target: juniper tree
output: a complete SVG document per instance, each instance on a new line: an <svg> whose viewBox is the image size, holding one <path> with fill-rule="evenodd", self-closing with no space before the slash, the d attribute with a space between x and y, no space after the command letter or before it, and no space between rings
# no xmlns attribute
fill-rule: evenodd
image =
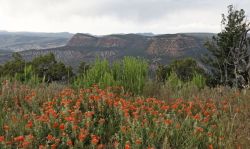
<svg viewBox="0 0 250 149"><path fill-rule="evenodd" d="M222 27L222 31L212 38L212 40L207 42L205 45L209 52L209 56L207 56L204 60L208 65L211 71L212 78L214 83L216 84L232 86L242 88L246 87L249 83L250 70L249 51L249 40L246 34L249 32L250 26L246 18L245 13L243 9L238 10L233 7L233 5L228 5L228 15L223 14L221 23Z"/></svg>

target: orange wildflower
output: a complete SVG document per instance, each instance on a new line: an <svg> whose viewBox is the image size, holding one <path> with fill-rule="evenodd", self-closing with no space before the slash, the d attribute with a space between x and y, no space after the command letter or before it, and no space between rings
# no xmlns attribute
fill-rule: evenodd
<svg viewBox="0 0 250 149"><path fill-rule="evenodd" d="M58 137L56 140L55 138L55 143L58 143L56 144L60 143L60 139Z"/></svg>
<svg viewBox="0 0 250 149"><path fill-rule="evenodd" d="M224 140L224 136L220 136L219 138L220 140Z"/></svg>
<svg viewBox="0 0 250 149"><path fill-rule="evenodd" d="M26 124L26 128L32 128L33 124L33 123L34 122L30 121Z"/></svg>
<svg viewBox="0 0 250 149"><path fill-rule="evenodd" d="M97 147L97 149L104 149L105 147L105 145L103 144L99 144Z"/></svg>
<svg viewBox="0 0 250 149"><path fill-rule="evenodd" d="M6 132L7 131L9 130L9 126L8 125L4 125L3 128Z"/></svg>
<svg viewBox="0 0 250 149"><path fill-rule="evenodd" d="M78 136L78 138L81 142L84 141L87 136L86 134L82 133L81 132Z"/></svg>
<svg viewBox="0 0 250 149"><path fill-rule="evenodd" d="M199 132L203 132L204 131L203 128L200 127L196 127L196 131Z"/></svg>
<svg viewBox="0 0 250 149"><path fill-rule="evenodd" d="M85 112L85 117L89 118L93 118L92 117L95 113L92 111L87 111L89 112Z"/></svg>
<svg viewBox="0 0 250 149"><path fill-rule="evenodd" d="M96 145L97 145L99 141L99 137L95 135L91 135L91 144Z"/></svg>
<svg viewBox="0 0 250 149"><path fill-rule="evenodd" d="M178 104L174 104L170 107L173 109L177 109L179 105Z"/></svg>
<svg viewBox="0 0 250 149"><path fill-rule="evenodd" d="M10 145L14 142L10 141L5 142L6 145Z"/></svg>
<svg viewBox="0 0 250 149"><path fill-rule="evenodd" d="M2 142L6 139L5 138L4 136L0 136L0 142Z"/></svg>
<svg viewBox="0 0 250 149"><path fill-rule="evenodd" d="M205 117L207 118L204 118L203 122L206 123L208 122L210 118L209 117Z"/></svg>
<svg viewBox="0 0 250 149"><path fill-rule="evenodd" d="M65 129L65 125L64 124L60 124L59 128L61 129L59 130L64 130Z"/></svg>
<svg viewBox="0 0 250 149"><path fill-rule="evenodd" d="M14 140L16 142L23 142L25 138L23 137L25 136L17 136L19 137L15 137Z"/></svg>
<svg viewBox="0 0 250 149"><path fill-rule="evenodd" d="M131 149L130 144L127 142L125 145L125 149Z"/></svg>
<svg viewBox="0 0 250 149"><path fill-rule="evenodd" d="M196 120L200 120L200 115L199 114L195 114L197 115L193 116L193 119Z"/></svg>
<svg viewBox="0 0 250 149"><path fill-rule="evenodd" d="M127 130L126 126L122 126L121 129L122 132L125 133L126 133L126 129Z"/></svg>
<svg viewBox="0 0 250 149"><path fill-rule="evenodd" d="M39 145L39 149L45 149L45 146L43 145Z"/></svg>
<svg viewBox="0 0 250 149"><path fill-rule="evenodd" d="M73 144L74 143L70 140L68 140L67 143L68 146L72 146Z"/></svg>
<svg viewBox="0 0 250 149"><path fill-rule="evenodd" d="M52 135L49 134L47 137L48 140L50 141L54 139Z"/></svg>
<svg viewBox="0 0 250 149"><path fill-rule="evenodd" d="M53 125L54 128L57 128L59 125L56 121Z"/></svg>
<svg viewBox="0 0 250 149"><path fill-rule="evenodd" d="M78 126L77 125L73 125L72 128L73 130L77 130L78 128Z"/></svg>
<svg viewBox="0 0 250 149"><path fill-rule="evenodd" d="M57 147L57 145L56 144L52 144L51 147L51 149L56 149Z"/></svg>
<svg viewBox="0 0 250 149"><path fill-rule="evenodd" d="M163 122L167 125L168 125L172 124L172 120L167 119Z"/></svg>
<svg viewBox="0 0 250 149"><path fill-rule="evenodd" d="M177 123L175 126L176 129L179 129L181 127L180 123Z"/></svg>
<svg viewBox="0 0 250 149"><path fill-rule="evenodd" d="M24 141L22 144L23 149L24 148L27 148L31 143L32 142Z"/></svg>
<svg viewBox="0 0 250 149"><path fill-rule="evenodd" d="M65 120L69 122L72 122L76 119L74 117L70 116L69 117L65 117Z"/></svg>
<svg viewBox="0 0 250 149"><path fill-rule="evenodd" d="M169 108L169 106L165 105L160 108L163 110L168 110Z"/></svg>
<svg viewBox="0 0 250 149"><path fill-rule="evenodd" d="M27 135L26 137L31 140L34 139L34 136L31 134Z"/></svg>
<svg viewBox="0 0 250 149"><path fill-rule="evenodd" d="M138 145L142 143L142 140L141 139L137 139L135 143Z"/></svg>
<svg viewBox="0 0 250 149"><path fill-rule="evenodd" d="M206 134L210 137L213 135L211 134L213 133L209 132Z"/></svg>
<svg viewBox="0 0 250 149"><path fill-rule="evenodd" d="M208 149L213 149L213 145L211 143L208 147Z"/></svg>

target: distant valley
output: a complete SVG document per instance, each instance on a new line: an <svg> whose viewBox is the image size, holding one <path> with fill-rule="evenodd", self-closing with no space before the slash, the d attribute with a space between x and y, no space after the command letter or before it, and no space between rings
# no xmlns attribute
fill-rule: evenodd
<svg viewBox="0 0 250 149"><path fill-rule="evenodd" d="M5 51L20 51L32 49L44 49L56 47L64 46L67 42L73 35L74 34L66 33L44 33L24 32L14 32L0 31L0 49L2 52Z"/></svg>

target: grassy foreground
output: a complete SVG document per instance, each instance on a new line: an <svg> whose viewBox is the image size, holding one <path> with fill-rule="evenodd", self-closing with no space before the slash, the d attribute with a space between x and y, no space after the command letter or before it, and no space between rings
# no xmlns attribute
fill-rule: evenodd
<svg viewBox="0 0 250 149"><path fill-rule="evenodd" d="M166 149L185 148L207 148L211 149L216 148L250 148L250 92L242 93L229 90L221 91L205 89L200 91L196 96L185 97L188 99L172 98L161 100L154 98L148 98L133 96L123 92L122 87L110 87L103 90L96 86L83 89L73 89L56 84L31 86L18 83L18 82L11 83L7 81L1 82L0 97L0 148L89 148L118 148L127 149L162 148Z"/></svg>

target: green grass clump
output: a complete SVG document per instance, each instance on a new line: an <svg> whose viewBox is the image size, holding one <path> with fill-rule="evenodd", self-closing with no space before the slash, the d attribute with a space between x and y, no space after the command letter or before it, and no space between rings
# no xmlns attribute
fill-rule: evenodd
<svg viewBox="0 0 250 149"><path fill-rule="evenodd" d="M98 84L100 87L104 88L110 86L123 86L126 91L138 94L142 93L147 77L148 69L148 65L146 61L142 59L131 57L126 57L120 61L116 61L112 64L108 64L110 63L106 60L103 60L97 59L90 69L87 73L83 75L78 77L74 82L74 86L81 87L89 87L94 84Z"/></svg>

